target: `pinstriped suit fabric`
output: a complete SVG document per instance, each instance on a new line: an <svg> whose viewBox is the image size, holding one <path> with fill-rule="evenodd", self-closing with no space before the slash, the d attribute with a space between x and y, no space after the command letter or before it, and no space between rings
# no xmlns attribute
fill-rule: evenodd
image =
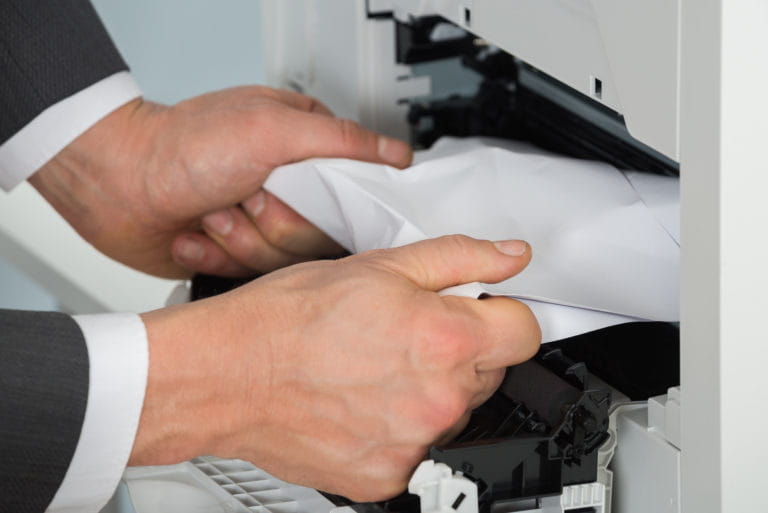
<svg viewBox="0 0 768 513"><path fill-rule="evenodd" d="M0 513L35 513L44 511L53 498L64 477L78 442L86 408L89 382L89 366L87 348L79 327L71 317L60 313L31 312L0 310Z"/></svg>

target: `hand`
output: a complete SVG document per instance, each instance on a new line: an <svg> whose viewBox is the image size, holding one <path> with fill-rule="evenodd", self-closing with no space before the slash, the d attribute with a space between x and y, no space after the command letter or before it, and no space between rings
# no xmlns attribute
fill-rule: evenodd
<svg viewBox="0 0 768 513"><path fill-rule="evenodd" d="M531 254L527 244L514 241L499 244L451 235L399 248L365 253L340 260L305 263L277 271L225 295L143 315L150 343L150 368L145 401L130 464L168 464L204 454L247 459L280 478L363 501L381 500L400 493L430 445L461 428L470 410L485 401L501 383L505 367L531 358L541 340L538 324L525 304L506 298L474 299L439 295L434 291L471 281L498 282L519 272L529 262Z"/></svg>
<svg viewBox="0 0 768 513"><path fill-rule="evenodd" d="M84 238L106 255L137 269L163 277L186 277L194 271L233 276L264 272L320 256L335 256L342 252L338 245L280 201L260 189L270 171L280 165L315 157L343 157L407 166L411 159L411 149L404 143L375 134L350 121L334 118L322 104L308 97L295 93L262 87L242 87L199 96L169 108L138 99L118 109L76 139L29 180Z"/></svg>

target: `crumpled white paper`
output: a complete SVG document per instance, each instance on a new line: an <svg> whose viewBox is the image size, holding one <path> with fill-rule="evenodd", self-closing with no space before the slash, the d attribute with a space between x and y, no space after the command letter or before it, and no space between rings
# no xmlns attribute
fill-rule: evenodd
<svg viewBox="0 0 768 513"><path fill-rule="evenodd" d="M445 138L417 156L414 165L406 170L342 159L309 160L275 169L264 186L270 191L353 253L379 248L394 247L437 236L458 233L489 240L526 239L533 248L533 261L521 274L498 284L467 284L442 292L476 297L483 293L514 297L530 305L542 328L544 341L556 340L616 324L640 320L677 321L679 317L678 297L679 255L679 180L637 172L622 172L607 164L557 156L527 144L483 138L461 139Z"/></svg>

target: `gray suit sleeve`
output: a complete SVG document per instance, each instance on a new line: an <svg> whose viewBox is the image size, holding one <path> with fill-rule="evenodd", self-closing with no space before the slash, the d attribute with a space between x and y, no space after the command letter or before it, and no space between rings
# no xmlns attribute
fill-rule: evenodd
<svg viewBox="0 0 768 513"><path fill-rule="evenodd" d="M127 68L124 62L89 0L0 0L0 145L7 140L47 108L101 80Z"/></svg>
<svg viewBox="0 0 768 513"><path fill-rule="evenodd" d="M74 320L63 314L0 310L0 513L44 512L63 481L78 443L85 413L89 384L88 352L82 333ZM0 145L47 108L108 76L128 69L88 0L0 0Z"/></svg>
<svg viewBox="0 0 768 513"><path fill-rule="evenodd" d="M89 383L89 365L87 349L84 338L76 322L66 314L0 310L0 512L36 513L45 511L63 480L78 443L86 409Z"/></svg>

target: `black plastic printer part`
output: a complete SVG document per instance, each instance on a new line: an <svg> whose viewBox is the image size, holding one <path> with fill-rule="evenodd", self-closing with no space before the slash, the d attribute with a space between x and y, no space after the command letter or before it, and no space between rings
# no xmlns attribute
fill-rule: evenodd
<svg viewBox="0 0 768 513"><path fill-rule="evenodd" d="M440 24L451 23L439 16L430 16L413 19L408 24L396 21L395 27L396 33L396 61L405 64L413 64L449 58L461 55L471 50L474 46L475 36L469 33L465 33L458 37L450 39L435 40L433 36L435 28Z"/></svg>
<svg viewBox="0 0 768 513"><path fill-rule="evenodd" d="M408 119L412 129L412 141L416 147L426 148L442 136L461 137L479 135L529 141L543 148L572 157L605 161L621 169L639 170L668 175L679 175L679 165L655 152L629 135L622 116L599 102L589 98L508 54L477 43L477 37L469 33L460 38L446 41L432 41L430 35L436 25L450 22L440 17L430 16L396 24L396 41L398 62L413 64L449 58L461 58L462 64L478 73L484 78L474 96L457 95L435 100L412 100ZM597 117L606 120L607 129L590 120L586 120L552 99L551 94L572 105L597 113ZM535 79L536 86L527 86L519 78L524 74Z"/></svg>
<svg viewBox="0 0 768 513"><path fill-rule="evenodd" d="M563 486L597 481L597 450L607 438L610 392L605 389L590 387L586 366L567 358L560 349L544 346L533 360L508 369L504 382L492 399L475 411L467 427L452 444L431 449L429 456L436 461L445 463L478 483L480 512L490 512L495 504L562 493Z"/></svg>
<svg viewBox="0 0 768 513"><path fill-rule="evenodd" d="M585 120L538 93L505 80L496 78L483 81L474 97L456 96L429 102L411 102L408 119L411 126L412 140L417 147L428 148L440 137L451 136L464 137L478 135L528 141L545 149L571 157L604 161L620 169L639 170L667 175L679 175L679 167L663 161ZM616 113L617 122L625 123Z"/></svg>
<svg viewBox="0 0 768 513"><path fill-rule="evenodd" d="M560 348L569 358L586 364L590 372L627 396L634 401L642 401L654 396L666 394L669 388L680 385L680 340L679 327L673 324L658 322L634 322L610 327L548 344L549 347Z"/></svg>
<svg viewBox="0 0 768 513"><path fill-rule="evenodd" d="M194 301L218 295L234 289L256 278L256 276L247 278L230 278L201 274L193 276L191 283L190 300Z"/></svg>

